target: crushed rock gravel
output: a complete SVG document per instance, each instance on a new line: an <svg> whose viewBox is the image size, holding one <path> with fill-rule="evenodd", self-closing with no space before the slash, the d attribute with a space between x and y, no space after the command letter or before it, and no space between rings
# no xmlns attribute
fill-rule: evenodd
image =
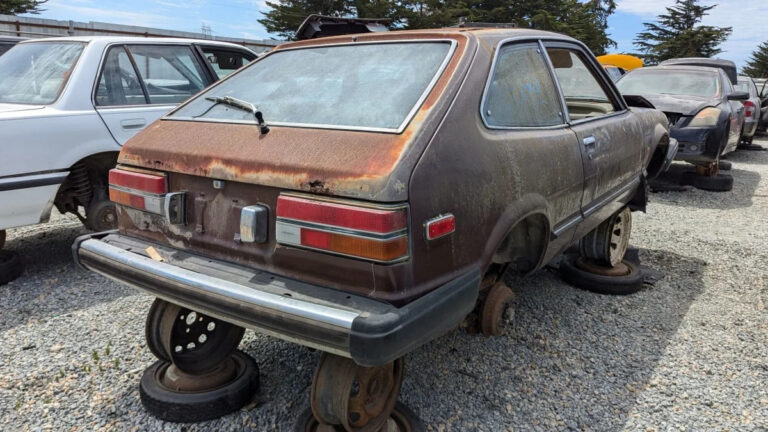
<svg viewBox="0 0 768 432"><path fill-rule="evenodd" d="M768 152L740 151L730 157L735 184L733 192L714 193L691 189L653 194L647 214L634 214L633 239L644 265L663 273L661 280L626 298L599 295L568 287L551 268L524 279L507 278L517 294L515 324L503 337L487 338L457 330L408 355L401 399L422 417L430 431L567 431L768 430L768 202ZM137 386L142 370L154 361L144 342L144 320L152 298L100 277L74 268L69 245L84 230L75 218L56 214L48 224L10 230L7 247L20 253L26 267L22 277L0 289L0 430L29 431L115 430L120 431L230 431L288 431L307 403L311 378L318 356L310 350L248 331L240 347L257 360L261 370L261 391L247 408L212 422L183 425L165 423L149 416L141 407ZM671 176L686 168L675 164Z"/></svg>

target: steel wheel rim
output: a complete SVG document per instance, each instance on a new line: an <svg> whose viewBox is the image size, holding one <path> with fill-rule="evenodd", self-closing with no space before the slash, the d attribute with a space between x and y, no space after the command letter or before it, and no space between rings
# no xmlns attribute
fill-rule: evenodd
<svg viewBox="0 0 768 432"><path fill-rule="evenodd" d="M610 239L608 243L608 253L610 265L615 266L622 262L630 241L631 229L631 212L627 207L615 216L612 226L611 225Z"/></svg>
<svg viewBox="0 0 768 432"><path fill-rule="evenodd" d="M378 431L388 420L396 403L403 377L403 362L402 358L381 367L369 368L358 366L352 360L324 353L316 371L311 390L311 404L314 417L323 425L339 425L349 432L368 432Z"/></svg>
<svg viewBox="0 0 768 432"><path fill-rule="evenodd" d="M178 369L188 373L200 373L209 371L215 368L232 354L237 347L244 333L244 329L234 325L170 303L163 300L157 299L153 304L148 315L146 332L147 344L151 350L159 359L172 362Z"/></svg>
<svg viewBox="0 0 768 432"><path fill-rule="evenodd" d="M376 432L413 432L413 426L409 421L408 417L395 408L390 416L386 421ZM314 416L310 416L305 424L300 428L304 432L343 432L344 428L338 425L325 425L320 423Z"/></svg>

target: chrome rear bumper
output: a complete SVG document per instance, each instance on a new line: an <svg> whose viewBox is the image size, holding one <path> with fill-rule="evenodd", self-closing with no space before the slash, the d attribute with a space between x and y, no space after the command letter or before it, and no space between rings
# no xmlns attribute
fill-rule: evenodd
<svg viewBox="0 0 768 432"><path fill-rule="evenodd" d="M77 239L73 247L76 262L83 267L145 291L165 300L241 326L251 328L293 342L351 358L361 365L372 366L384 364L397 358L455 327L474 306L480 278L479 271L468 272L401 308L368 298L310 284L225 262L187 253L183 251L110 232L84 236ZM151 245L164 257L162 262L148 257L145 251Z"/></svg>

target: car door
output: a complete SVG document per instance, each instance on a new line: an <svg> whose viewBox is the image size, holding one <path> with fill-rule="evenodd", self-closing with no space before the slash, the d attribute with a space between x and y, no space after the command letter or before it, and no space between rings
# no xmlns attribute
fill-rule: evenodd
<svg viewBox="0 0 768 432"><path fill-rule="evenodd" d="M481 107L482 118L486 128L490 131L489 138L500 146L501 154L511 161L510 169L516 173L509 186L545 198L549 206L555 250L558 242L568 246L571 242L574 227L581 219L580 204L582 195L583 179L581 153L574 134L568 127L561 98L545 56L543 47L538 41L509 43L499 48Z"/></svg>
<svg viewBox="0 0 768 432"><path fill-rule="evenodd" d="M133 45L113 45L108 48L100 70L100 74L94 94L94 106L116 141L122 145L135 134L180 103L184 101L210 84L211 80L190 45L152 45L137 44Z"/></svg>
<svg viewBox="0 0 768 432"><path fill-rule="evenodd" d="M206 61L206 63L215 79L222 79L238 69L256 59L256 54L248 50L210 45L205 45L197 44L196 47L201 55Z"/></svg>
<svg viewBox="0 0 768 432"><path fill-rule="evenodd" d="M564 42L548 42L546 48L565 102L571 129L575 134L581 150L584 173L584 193L581 201L583 217L587 221L576 235L587 232L619 208L616 199L622 195L630 193L640 180L639 174L642 170L643 141L640 126L604 73L600 73L599 65L586 50L576 44Z"/></svg>

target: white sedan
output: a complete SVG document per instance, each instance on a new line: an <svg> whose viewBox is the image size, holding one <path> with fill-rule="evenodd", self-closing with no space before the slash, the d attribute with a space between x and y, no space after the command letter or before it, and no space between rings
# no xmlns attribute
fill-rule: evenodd
<svg viewBox="0 0 768 432"><path fill-rule="evenodd" d="M160 116L207 86L256 58L256 53L239 45L212 41L167 38L107 37L94 36L41 39L21 42L0 58L0 199L0 249L7 228L46 222L54 204L60 212L73 212L92 230L105 230L114 226L116 216L107 195L108 170L113 167L122 144Z"/></svg>

